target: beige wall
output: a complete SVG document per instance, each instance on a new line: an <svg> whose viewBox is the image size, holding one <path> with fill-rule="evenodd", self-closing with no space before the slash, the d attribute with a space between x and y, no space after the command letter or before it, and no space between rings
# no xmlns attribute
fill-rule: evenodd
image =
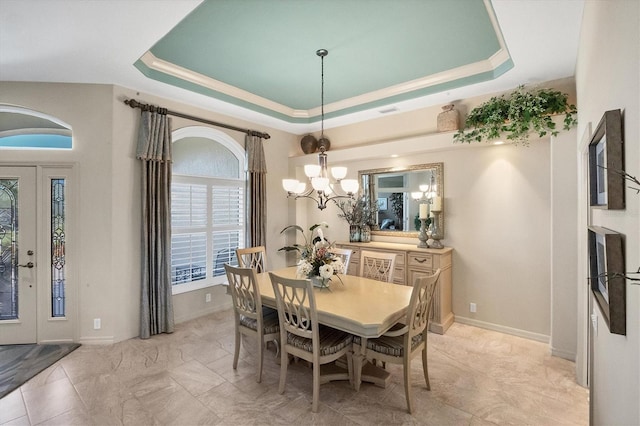
<svg viewBox="0 0 640 426"><path fill-rule="evenodd" d="M76 224L72 224L68 238L71 252L67 256L67 266L78 272L72 276L78 279L69 281L69 290L78 295L77 317L70 319L76 322L76 339L88 342L112 341L117 332L116 284L110 278L114 267L112 256L114 229L112 214L112 116L111 87L102 85L47 84L35 83L4 83L0 84L2 96L1 102L29 108L59 118L73 127L73 150L2 150L1 163L40 163L45 164L65 162L76 163L78 181L75 186L79 200ZM93 330L93 318L102 318L102 330ZM48 336L39 335L38 339L48 339Z"/></svg>
<svg viewBox="0 0 640 426"><path fill-rule="evenodd" d="M582 148L582 135L588 132L588 125L594 131L605 110L622 109L624 124L625 166L627 173L640 177L640 3L636 1L619 1L589 1L585 3L576 75L579 114L578 147ZM592 424L640 425L640 286L626 282L626 336L610 334L598 308L594 307L591 312L585 305L592 296L582 297L583 302L579 307L581 314L580 319L586 323L586 317L592 312L596 314L597 332L592 329L593 367L589 376L591 390L590 399ZM626 209L622 211L611 211L596 209L592 210L592 223L625 234L626 271L635 271L640 265L640 196L631 189L626 190ZM586 240L583 236L580 248L579 288L584 290L587 281ZM577 231L585 236L588 216L583 213ZM579 193L581 207L587 207L586 189ZM579 177L585 175L586 163L581 160ZM580 328L581 346L586 347L584 332ZM586 360L580 359L580 365L586 365Z"/></svg>
<svg viewBox="0 0 640 426"><path fill-rule="evenodd" d="M445 202L447 233L444 243L454 248L454 310L459 320L548 342L551 331L550 295L552 286L550 261L551 243L551 155L553 143L548 140L534 141L530 147L451 144L452 133L433 134L439 108L428 108L327 131L333 142L329 162L334 165L343 162L350 166L351 177L356 177L359 169L441 161L445 163ZM140 169L133 156L138 114L122 103L123 99L132 97L183 112L246 127L254 125L120 87L64 84L2 83L3 101L29 107L58 117L73 125L75 149L70 153L43 154L14 152L9 160L55 159L79 162L81 249L78 261L80 301L78 337L81 341L116 341L137 335L139 258L139 193ZM282 178L296 172L300 163L317 161L315 155L286 159L286 153L298 152L299 137L272 129L261 129L273 135L265 144L268 168L268 190L267 245L269 264L275 268L286 265L285 255L276 251L286 243L279 231L292 222L302 224L325 220L332 224L328 234L335 240L347 239L347 225L336 217L337 211L333 206L321 213L306 201L286 200L280 182ZM219 298L211 304L204 304L204 296L210 288L175 297L177 320L184 320L219 308ZM472 107L487 97L458 103L463 110ZM92 318L103 318L103 330L92 330ZM571 92L571 79L553 85ZM195 123L175 118L174 129ZM468 308L470 301L478 305L478 313L470 314ZM388 155L399 151L402 156L391 160ZM243 135L229 132L241 144Z"/></svg>
<svg viewBox="0 0 640 426"><path fill-rule="evenodd" d="M485 144L463 145L452 143L453 133L425 135L390 143L369 144L365 147L337 149L328 152L330 165L338 164L347 156L350 174L357 176L357 170L438 162L444 162L444 178L446 231L443 243L454 248L453 267L453 310L458 321L503 331L547 342L550 332L550 145L549 139L533 141L529 147L506 145L497 146ZM322 220L329 223L327 234L331 240L348 240L348 225L336 216L339 211L333 204L321 212L310 201L298 200L298 223L307 227ZM312 155L302 159L293 159L293 167L315 159ZM469 313L469 302L477 303L477 313ZM403 243L418 244L417 239L401 239ZM402 155L394 159L389 156L394 153ZM391 239L375 236L374 240Z"/></svg>
<svg viewBox="0 0 640 426"><path fill-rule="evenodd" d="M75 163L77 170L78 205L76 235L71 235L68 243L74 255L67 255L67 265L77 271L77 280L69 283L69 290L78 294L74 339L84 343L110 343L138 335L140 258L140 166L135 157L135 148L139 111L130 109L121 100L132 97L144 102L156 103L174 110L246 128L256 128L252 124L119 87L106 85L0 82L1 102L22 106L54 116L71 125L73 132L73 150L2 150L1 164L33 164ZM294 135L268 128L257 128L268 133L272 136L264 145L268 168L267 183L269 187L267 241L268 248L277 246L276 235L287 223L286 197L280 189L280 182L287 172L282 153L288 152L295 139ZM175 312L177 320L186 320L230 305L230 300L221 289L210 288L175 296ZM173 129L196 123L182 119L173 119ZM274 268L284 266L284 259L274 258L269 261ZM227 132L243 146L243 133ZM93 331L93 318L102 319L102 329ZM207 291L215 297L211 303L204 303Z"/></svg>

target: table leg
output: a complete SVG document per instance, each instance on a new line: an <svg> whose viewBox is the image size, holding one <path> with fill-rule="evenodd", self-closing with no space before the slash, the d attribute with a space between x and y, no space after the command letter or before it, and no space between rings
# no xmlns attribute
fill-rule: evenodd
<svg viewBox="0 0 640 426"><path fill-rule="evenodd" d="M354 381L353 385L355 390L358 392L362 382L367 382L383 388L387 388L391 375L387 370L371 363L366 360L366 352L367 338L361 336L361 345L358 352L354 351L352 356Z"/></svg>
<svg viewBox="0 0 640 426"><path fill-rule="evenodd" d="M362 380L362 370L366 357L367 337L361 337L360 349L358 352L354 352L353 357L354 384L355 391L359 391Z"/></svg>

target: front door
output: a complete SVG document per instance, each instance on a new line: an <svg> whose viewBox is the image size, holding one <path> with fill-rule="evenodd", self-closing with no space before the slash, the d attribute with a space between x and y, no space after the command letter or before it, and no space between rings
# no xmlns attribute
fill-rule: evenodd
<svg viewBox="0 0 640 426"><path fill-rule="evenodd" d="M36 313L37 290L36 239L36 167L0 167L0 344L36 343L37 322Z"/></svg>

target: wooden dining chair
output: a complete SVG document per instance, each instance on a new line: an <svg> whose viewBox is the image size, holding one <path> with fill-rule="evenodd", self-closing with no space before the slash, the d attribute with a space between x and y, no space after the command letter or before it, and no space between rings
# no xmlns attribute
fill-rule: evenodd
<svg viewBox="0 0 640 426"><path fill-rule="evenodd" d="M240 248L236 249L236 254L238 261L238 265L241 267L252 268L256 269L257 273L266 272L266 251L264 246L257 246L253 247L245 248Z"/></svg>
<svg viewBox="0 0 640 426"><path fill-rule="evenodd" d="M335 248L331 248L330 251L342 259L344 266L344 274L347 274L350 260L353 250L349 249Z"/></svg>
<svg viewBox="0 0 640 426"><path fill-rule="evenodd" d="M371 360L379 360L385 362L403 365L405 393L409 414L413 412L411 393L411 359L421 351L422 355L423 372L427 389L430 390L427 359L427 339L429 319L434 293L441 272L439 268L433 275L417 277L415 280L405 320L397 324L379 338L368 340L366 346L366 359ZM361 352L361 339L355 336L353 348L355 353Z"/></svg>
<svg viewBox="0 0 640 426"><path fill-rule="evenodd" d="M252 268L239 268L225 264L224 266L228 280L234 309L235 325L235 346L233 364L233 370L237 369L241 339L242 334L256 339L258 351L257 358L258 362L257 369L257 383L261 382L261 377L263 365L263 354L266 343L273 340L276 345L276 351L279 347L280 331L277 313L274 309L263 309L260 291L258 287L256 270Z"/></svg>
<svg viewBox="0 0 640 426"><path fill-rule="evenodd" d="M281 337L281 370L279 386L279 393L284 394L289 354L312 363L313 371L313 388L312 411L317 413L319 398L319 389L321 381L320 367L324 364L330 363L346 355L350 379L352 375L352 335L318 323L315 297L311 282L305 279L290 279L269 273L277 303Z"/></svg>
<svg viewBox="0 0 640 426"><path fill-rule="evenodd" d="M361 254L359 275L362 277L369 278L381 281L393 282L393 277L396 257L396 253L387 253L362 250Z"/></svg>

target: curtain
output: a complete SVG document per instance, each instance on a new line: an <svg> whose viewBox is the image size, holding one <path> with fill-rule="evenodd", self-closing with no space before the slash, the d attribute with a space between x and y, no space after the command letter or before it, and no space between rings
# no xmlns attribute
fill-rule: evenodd
<svg viewBox="0 0 640 426"><path fill-rule="evenodd" d="M248 213L249 233L247 241L248 247L262 246L266 246L266 164L262 140L259 136L247 135L245 138L245 149L247 153L248 167Z"/></svg>
<svg viewBox="0 0 640 426"><path fill-rule="evenodd" d="M171 254L171 124L165 109L153 107L151 111L142 110L137 145L137 157L142 163L142 257L140 337L144 339L159 333L172 333L174 329L174 320L170 268Z"/></svg>

